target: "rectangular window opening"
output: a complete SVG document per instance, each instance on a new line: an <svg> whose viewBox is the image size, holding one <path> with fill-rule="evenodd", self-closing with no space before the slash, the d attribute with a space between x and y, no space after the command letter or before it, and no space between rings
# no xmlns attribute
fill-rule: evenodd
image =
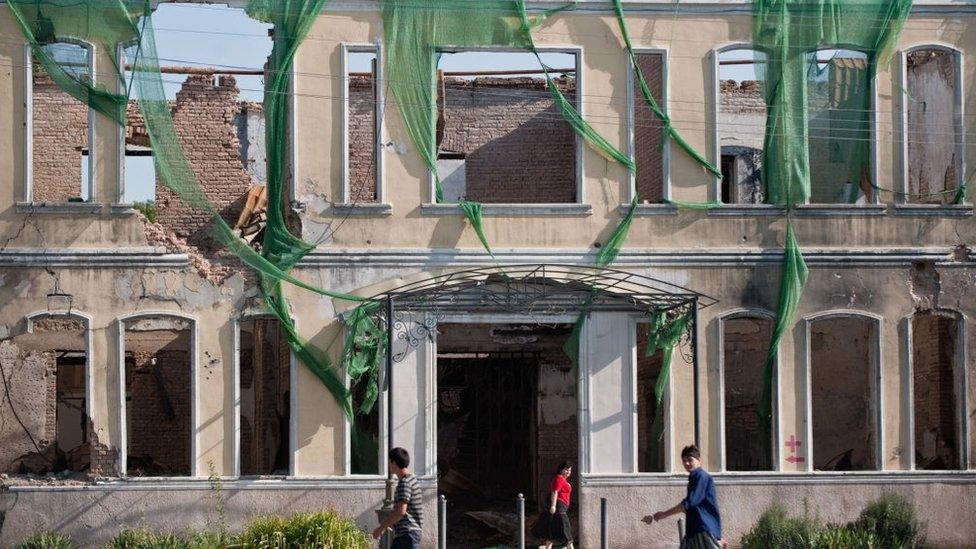
<svg viewBox="0 0 976 549"><path fill-rule="evenodd" d="M961 138L958 122L959 97L957 79L957 69L958 57L952 52L941 49L916 49L906 55L907 71L906 93L901 96L906 105L907 117L907 177L908 203L949 204L953 202L960 182L959 157Z"/></svg>
<svg viewBox="0 0 976 549"><path fill-rule="evenodd" d="M467 200L485 203L519 204L574 203L579 201L577 176L577 137L554 100L538 61L532 53L487 51L459 52L442 52L438 63L436 125L437 164L446 203ZM549 67L554 82L572 105L577 103L576 54L543 52L542 59Z"/></svg>
<svg viewBox="0 0 976 549"><path fill-rule="evenodd" d="M90 107L61 89L45 68L44 60L56 64L72 78L84 82L92 81L91 49L78 44L63 41L44 45L31 53L30 71L32 80L30 125L32 134L31 200L35 202L83 202L91 200L90 125Z"/></svg>
<svg viewBox="0 0 976 549"><path fill-rule="evenodd" d="M810 378L812 403L813 463L815 470L839 471L877 470L878 435L876 417L877 402L876 373L876 324L869 319L849 317L818 320L811 324Z"/></svg>
<svg viewBox="0 0 976 549"><path fill-rule="evenodd" d="M717 132L722 174L720 193L722 202L726 204L763 204L765 199L762 177L762 158L766 121L766 105L760 82L766 61L766 55L761 52L747 48L730 50L719 53L719 90Z"/></svg>
<svg viewBox="0 0 976 549"><path fill-rule="evenodd" d="M960 398L957 379L958 320L952 317L931 313L916 313L912 320L912 369L915 459L915 468L921 470L946 470L961 469L959 444L960 422L959 406Z"/></svg>
<svg viewBox="0 0 976 549"><path fill-rule="evenodd" d="M191 457L192 364L191 353L191 330L189 321L174 317L142 317L126 321L124 326L126 427L127 453L126 472L127 476L192 476Z"/></svg>
<svg viewBox="0 0 976 549"><path fill-rule="evenodd" d="M255 318L242 321L240 329L239 386L240 418L240 475L247 476L289 475L290 463L290 420L291 350L281 329L279 320L274 318Z"/></svg>
<svg viewBox="0 0 976 549"><path fill-rule="evenodd" d="M751 316L723 320L723 354L725 449L725 468L729 471L767 471L772 469L772 455L771 432L763 432L759 419L759 409L764 385L763 373L774 322L768 318ZM772 421L768 428L773 428Z"/></svg>
<svg viewBox="0 0 976 549"><path fill-rule="evenodd" d="M377 124L379 101L378 72L378 57L375 51L347 51L346 56L346 73L344 77L347 99L346 171L346 194L345 201L351 203L374 203L378 201L378 155L380 151L378 140Z"/></svg>
<svg viewBox="0 0 976 549"><path fill-rule="evenodd" d="M646 103L638 82L635 77L633 96L634 122L633 132L635 159L637 167L635 178L635 187L638 199L642 203L663 203L665 196L665 164L663 142L665 137L663 124ZM655 101L662 110L666 110L665 85L665 54L661 52L636 52L637 63Z"/></svg>
<svg viewBox="0 0 976 549"><path fill-rule="evenodd" d="M659 407L656 403L655 387L662 370L664 352L659 350L649 357L645 352L650 332L650 325L646 323L638 323L636 336L637 348L637 365L636 372L637 396L637 472L666 472L666 455L667 447L666 440L668 429L668 403L669 395L666 390Z"/></svg>

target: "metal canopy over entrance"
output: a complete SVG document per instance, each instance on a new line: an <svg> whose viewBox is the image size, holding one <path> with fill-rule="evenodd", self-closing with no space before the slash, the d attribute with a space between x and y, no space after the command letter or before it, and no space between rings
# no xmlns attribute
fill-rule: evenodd
<svg viewBox="0 0 976 549"><path fill-rule="evenodd" d="M407 353L433 337L439 319L451 314L479 314L522 315L535 322L550 323L554 317L597 311L606 312L636 313L644 315L664 311L670 316L690 314L692 319L689 329L695 392L695 441L700 442L699 429L698 309L718 303L716 299L672 283L631 272L590 266L531 264L527 265L497 265L451 272L412 282L373 296L370 301L381 304L376 313L388 336L385 372L381 368L379 383L387 398L387 433L393 434L393 393L387 380L395 382L394 363L400 361ZM394 351L395 340L400 342L401 352ZM387 436L388 447L392 448L392 436Z"/></svg>

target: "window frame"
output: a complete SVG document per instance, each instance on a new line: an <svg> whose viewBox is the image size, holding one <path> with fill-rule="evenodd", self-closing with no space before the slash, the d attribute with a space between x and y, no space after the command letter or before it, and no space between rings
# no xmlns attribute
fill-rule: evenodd
<svg viewBox="0 0 976 549"><path fill-rule="evenodd" d="M390 205L384 188L385 174L384 163L385 149L384 145L385 87L381 84L385 83L383 49L381 43L362 43L342 42L340 46L341 96L341 178L340 203L333 206L349 213L370 214L390 214ZM354 203L351 199L350 168L349 147L350 143L349 134L350 119L349 108L349 56L353 53L375 53L377 66L373 109L374 125L374 151L373 166L376 201L368 203Z"/></svg>
<svg viewBox="0 0 976 549"><path fill-rule="evenodd" d="M867 311L848 309L836 309L803 316L803 338L801 343L802 359L798 380L802 385L804 398L803 407L796 406L797 410L796 419L804 422L806 441L800 457L804 457L804 467L798 472L819 473L814 469L813 458L812 363L812 327L815 322L837 318L854 318L871 321L874 331L874 339L869 348L874 355L874 374L871 379L876 393L874 401L875 411L871 419L876 436L876 441L874 445L875 457L874 469L862 471L854 471L855 474L874 474L887 472L885 468L885 456L884 387L884 320L882 316ZM835 471L827 471L826 474L835 474Z"/></svg>
<svg viewBox="0 0 976 549"><path fill-rule="evenodd" d="M662 128L663 147L661 151L662 157L662 203L639 203L638 210L646 214L656 213L665 214L677 213L676 206L667 202L671 197L672 185L670 161L671 157L671 139L664 133ZM643 99L638 86L635 69L628 57L627 74L627 150L629 158L636 163L637 159L636 132L636 102ZM670 52L668 46L647 45L649 46L634 46L633 51L636 57L642 54L659 54L662 59L662 96L658 104L664 114L669 114L670 86L671 82L669 76ZM629 208L629 204L637 196L635 171L628 171L627 201L621 204L621 208Z"/></svg>
<svg viewBox="0 0 976 549"><path fill-rule="evenodd" d="M958 311L949 309L934 309L926 313L952 319L956 322L956 339L955 359L953 376L960 394L956 404L957 423L956 432L959 441L958 456L960 468L956 469L920 470L928 473L952 472L972 470L969 464L970 442L970 424L967 412L969 405L969 378L967 364L966 320L965 315ZM912 471L920 471L916 469L915 452L916 445L915 434L915 417L914 346L914 332L913 321L920 311L916 311L902 319L904 338L903 376L906 381L902 393L902 413L907 423L907 440L904 445L907 453L907 470Z"/></svg>
<svg viewBox="0 0 976 549"><path fill-rule="evenodd" d="M591 206L586 202L585 189L585 145L582 138L574 130L575 150L575 181L576 201L569 203L483 203L483 215L587 215L591 213ZM535 48L540 54L551 53L572 54L575 58L576 89L574 105L581 116L585 119L584 107L585 103L582 99L585 93L584 88L583 67L584 47L580 45L561 45L555 44ZM421 214L440 214L463 215L456 203L446 202L436 203L436 183L433 171L426 169L427 187L426 201L421 207ZM471 52L494 53L523 53L531 55L532 51L523 48L500 46L461 46L447 45L432 49L431 56L436 56L446 53L467 53ZM431 116L436 118L436 109L431 109ZM435 72L436 77L437 64L432 62Z"/></svg>
<svg viewBox="0 0 976 549"><path fill-rule="evenodd" d="M33 56L31 44L25 43L23 49L24 73L24 136L25 140L24 153L24 170L23 195L24 205L33 207L42 205L46 206L65 207L72 211L85 212L100 204L101 197L97 195L96 174L97 155L96 138L96 111L87 105L88 163L88 199L78 203L65 201L51 202L39 202L34 199L34 115ZM72 44L84 48L87 52L89 60L88 68L93 80L97 83L96 60L96 49L93 43L73 36L60 36L53 44Z"/></svg>
<svg viewBox="0 0 976 549"><path fill-rule="evenodd" d="M728 471L726 454L725 373L725 331L726 321L744 318L760 318L775 323L776 314L766 309L751 307L743 307L727 311L718 317L718 329L716 342L718 353L718 384L719 396L718 400L719 454L718 472L732 474L768 474L782 471L781 453L782 433L780 414L782 408L781 365L781 345L777 347L777 351L773 365L773 387L771 417L771 469L767 471Z"/></svg>
<svg viewBox="0 0 976 549"><path fill-rule="evenodd" d="M964 59L963 52L951 44L936 41L915 44L899 50L898 87L904 92L899 94L898 109L901 142L898 146L901 160L897 175L898 183L896 190L903 194L895 194L894 204L896 211L921 211L962 209L972 212L972 201L967 197L964 203L960 205L923 204L910 201L907 195L909 191L908 110L906 99L908 81L908 56L915 51L926 50L934 50L943 51L953 56L954 61L955 95L954 137L956 142L956 167L959 178L957 186L965 184L966 164L965 99L964 91L965 87Z"/></svg>
<svg viewBox="0 0 976 549"><path fill-rule="evenodd" d="M198 416L199 406L199 385L197 380L199 361L199 322L196 316L174 311L148 310L126 314L116 318L117 338L117 383L119 409L117 414L119 439L117 446L118 454L117 472L120 477L130 482L158 482L162 480L181 480L207 478L200 470L198 457L199 441ZM144 317L168 317L189 321L190 339L189 359L190 365L190 476L131 477L127 473L128 432L127 428L125 342L126 322Z"/></svg>

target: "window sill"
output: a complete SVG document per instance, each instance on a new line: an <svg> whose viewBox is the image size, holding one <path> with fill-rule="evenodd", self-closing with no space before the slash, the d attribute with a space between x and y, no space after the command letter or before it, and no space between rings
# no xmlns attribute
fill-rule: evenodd
<svg viewBox="0 0 976 549"><path fill-rule="evenodd" d="M921 216L944 217L963 217L972 215L975 207L971 204L948 205L936 204L905 204L894 204L892 214L900 216Z"/></svg>
<svg viewBox="0 0 976 549"><path fill-rule="evenodd" d="M668 215L676 215L678 211L678 206L668 203L650 203L646 204L638 204L634 214L639 217L645 216ZM630 208L630 203L619 205L618 211L622 215L626 215Z"/></svg>
<svg viewBox="0 0 976 549"><path fill-rule="evenodd" d="M707 210L708 215L721 217L728 216L780 216L785 215L785 207L777 205L763 204L723 204L723 205Z"/></svg>
<svg viewBox="0 0 976 549"><path fill-rule="evenodd" d="M101 214L104 205L100 203L85 202L17 202L16 207L16 213L39 214Z"/></svg>
<svg viewBox="0 0 976 549"><path fill-rule="evenodd" d="M483 204L482 209L483 216L583 216L592 214L592 207L588 204ZM421 215L439 216L452 215L465 215L457 204L450 203L442 204L434 204L429 203L421 205Z"/></svg>
<svg viewBox="0 0 976 549"><path fill-rule="evenodd" d="M387 203L336 203L331 206L333 215L350 216L388 216L392 215L392 205Z"/></svg>
<svg viewBox="0 0 976 549"><path fill-rule="evenodd" d="M886 214L887 208L887 204L869 204L861 205L839 204L805 204L796 206L795 214L799 217L834 217L857 216L882 216Z"/></svg>

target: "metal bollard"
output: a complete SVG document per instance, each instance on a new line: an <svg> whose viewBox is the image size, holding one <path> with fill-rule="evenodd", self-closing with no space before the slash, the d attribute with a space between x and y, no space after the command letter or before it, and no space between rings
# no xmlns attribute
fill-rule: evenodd
<svg viewBox="0 0 976 549"><path fill-rule="evenodd" d="M446 517L447 513L446 498L443 494L439 496L438 505L438 549L447 549L447 526Z"/></svg>
<svg viewBox="0 0 976 549"><path fill-rule="evenodd" d="M679 544L683 542L685 535L685 530L684 519L679 518L677 522L678 527L679 539Z"/></svg>
<svg viewBox="0 0 976 549"><path fill-rule="evenodd" d="M518 549L525 549L525 502L523 494L519 493L516 500L516 509L518 517L517 545Z"/></svg>
<svg viewBox="0 0 976 549"><path fill-rule="evenodd" d="M600 501L600 522L601 526L600 535L600 543L601 549L608 549L608 539L607 522L608 518L607 509L607 500L604 496Z"/></svg>

